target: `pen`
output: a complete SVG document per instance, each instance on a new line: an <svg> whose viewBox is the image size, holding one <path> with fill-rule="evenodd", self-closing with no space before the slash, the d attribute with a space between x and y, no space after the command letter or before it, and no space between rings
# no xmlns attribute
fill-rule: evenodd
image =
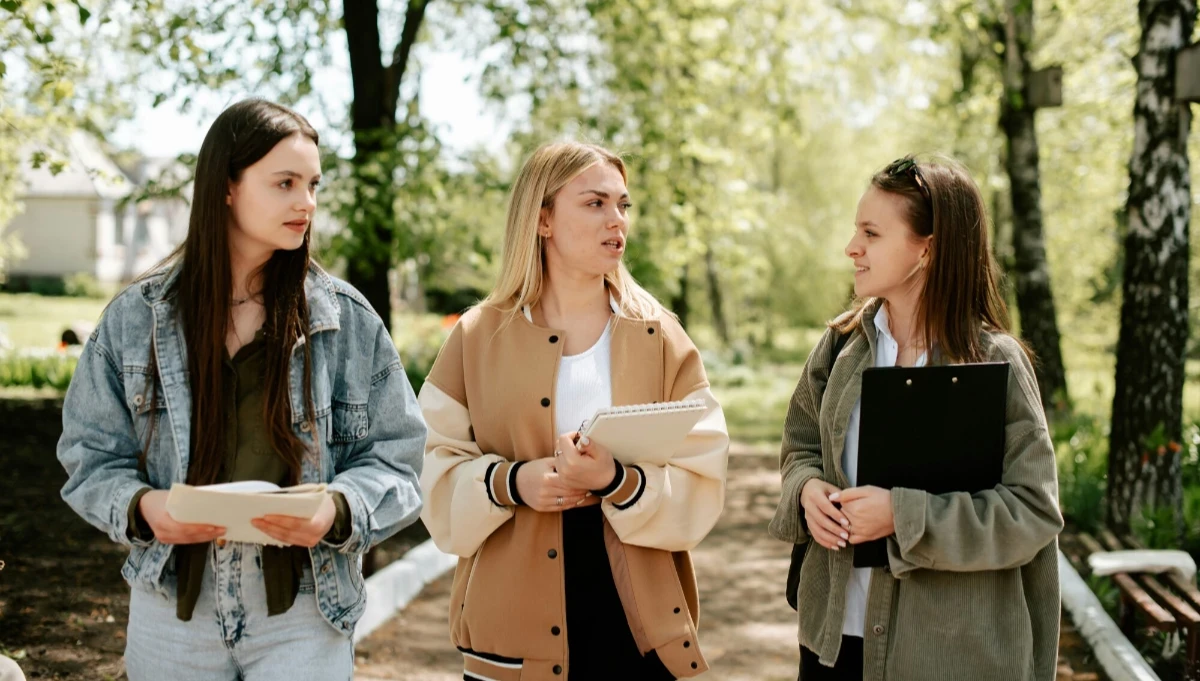
<svg viewBox="0 0 1200 681"><path fill-rule="evenodd" d="M573 441L574 444L579 444L581 440L583 431L586 429L588 423L588 419L585 419L581 424ZM585 439L584 443L585 447L588 443Z"/></svg>

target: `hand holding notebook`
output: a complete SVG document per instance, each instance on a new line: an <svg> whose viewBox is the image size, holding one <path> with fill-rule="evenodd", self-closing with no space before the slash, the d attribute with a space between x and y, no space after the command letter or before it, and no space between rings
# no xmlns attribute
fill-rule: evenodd
<svg viewBox="0 0 1200 681"><path fill-rule="evenodd" d="M672 402L619 406L599 409L580 429L580 435L607 448L616 460L625 465L642 464L665 465L708 409L703 399Z"/></svg>
<svg viewBox="0 0 1200 681"><path fill-rule="evenodd" d="M184 523L199 523L226 527L225 540L281 546L285 544L252 526L251 520L269 515L282 515L310 519L315 516L328 493L324 484L305 484L284 488L264 481L244 481L217 485L195 486L177 483L172 485L166 504L167 511L174 520Z"/></svg>

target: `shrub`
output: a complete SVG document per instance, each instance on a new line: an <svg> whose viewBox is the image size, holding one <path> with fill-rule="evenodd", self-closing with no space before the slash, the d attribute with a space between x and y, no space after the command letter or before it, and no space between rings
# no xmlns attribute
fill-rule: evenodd
<svg viewBox="0 0 1200 681"><path fill-rule="evenodd" d="M80 348L74 348L66 350L27 350L12 351L0 354L0 387L30 387L38 389L49 387L64 392L68 387L78 361Z"/></svg>

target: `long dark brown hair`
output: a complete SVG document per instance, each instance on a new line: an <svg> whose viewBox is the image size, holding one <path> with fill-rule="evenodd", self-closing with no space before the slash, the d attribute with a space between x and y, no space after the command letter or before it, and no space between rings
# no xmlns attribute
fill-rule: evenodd
<svg viewBox="0 0 1200 681"><path fill-rule="evenodd" d="M266 156L279 142L299 133L318 144L318 133L301 115L284 106L257 98L235 103L218 116L206 134L197 159L189 227L185 242L154 271L178 267L179 273L167 295L173 296L182 323L187 352L188 378L192 396L190 458L187 477L188 484L200 485L216 483L224 465L226 437L222 366L231 316L233 282L229 238L231 215L226 199L231 184L239 181L244 170ZM311 355L309 337L309 310L304 290L310 259L311 226L300 248L292 251L277 250L259 270L265 314L264 420L273 450L289 467L291 485L299 482L307 445L294 433L289 388L290 357L299 342L303 351L305 419L314 427L315 411L311 396ZM157 378L155 351L151 350L152 374ZM150 425L147 448L155 425Z"/></svg>
<svg viewBox="0 0 1200 681"><path fill-rule="evenodd" d="M921 329L926 349L936 343L949 362L979 362L987 360L980 333L985 330L1011 334L1010 316L999 286L999 271L990 246L990 231L984 199L978 187L962 164L946 159L936 163L919 161L907 155L891 164L871 177L870 186L904 199L906 222L916 238L932 236L929 249L929 263L917 310L916 328ZM870 300L859 299L848 311L829 324L843 334L861 328L863 311Z"/></svg>

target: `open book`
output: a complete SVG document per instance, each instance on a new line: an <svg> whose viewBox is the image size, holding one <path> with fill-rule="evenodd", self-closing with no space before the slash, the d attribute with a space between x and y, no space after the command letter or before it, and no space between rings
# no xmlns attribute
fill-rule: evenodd
<svg viewBox="0 0 1200 681"><path fill-rule="evenodd" d="M251 523L251 519L274 514L311 519L319 509L327 493L325 484L305 484L284 488L269 482L257 481L243 481L203 486L194 486L177 483L171 486L165 508L172 518L181 523L201 523L226 527L225 540L281 546L285 544L256 529Z"/></svg>
<svg viewBox="0 0 1200 681"><path fill-rule="evenodd" d="M672 402L619 406L599 409L581 430L581 434L602 445L622 464L666 464L708 409L704 400L688 400Z"/></svg>

